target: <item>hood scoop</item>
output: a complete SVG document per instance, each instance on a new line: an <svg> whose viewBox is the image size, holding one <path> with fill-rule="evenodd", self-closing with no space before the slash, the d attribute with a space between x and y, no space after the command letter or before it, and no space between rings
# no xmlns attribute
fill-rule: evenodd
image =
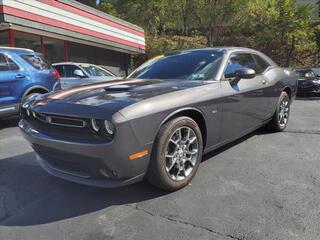
<svg viewBox="0 0 320 240"><path fill-rule="evenodd" d="M106 86L105 91L110 92L117 92L124 91L128 91L133 87L129 85L114 85L112 86L107 87Z"/></svg>

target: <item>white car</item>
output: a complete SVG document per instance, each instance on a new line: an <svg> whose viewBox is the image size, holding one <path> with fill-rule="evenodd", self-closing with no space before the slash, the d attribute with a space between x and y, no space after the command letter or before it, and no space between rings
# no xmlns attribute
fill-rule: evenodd
<svg viewBox="0 0 320 240"><path fill-rule="evenodd" d="M56 63L51 65L59 72L61 79L61 89L67 89L75 86L93 83L113 80L121 78L114 74L106 69L96 65L92 64L84 63L64 62L62 63Z"/></svg>

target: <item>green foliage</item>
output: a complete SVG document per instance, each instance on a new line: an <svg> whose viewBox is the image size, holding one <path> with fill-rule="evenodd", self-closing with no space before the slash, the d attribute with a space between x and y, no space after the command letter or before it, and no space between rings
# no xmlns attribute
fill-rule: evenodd
<svg viewBox="0 0 320 240"><path fill-rule="evenodd" d="M251 47L257 48L263 51L277 60L278 63L285 66L289 66L296 57L297 53L306 50L306 46L310 49L314 50L314 26L310 23L312 23L311 13L312 9L307 5L297 6L294 0L267 0L263 1L253 0L247 4L246 18L244 19L242 31L246 37L247 44Z"/></svg>
<svg viewBox="0 0 320 240"><path fill-rule="evenodd" d="M189 48L228 45L252 47L262 51L274 59L281 65L285 66L294 65L318 64L319 60L319 33L317 21L312 16L312 8L308 5L297 5L296 0L132 0L128 1L120 0L103 0L99 6L101 10L143 27L146 33L147 49L147 57L151 57L166 51Z"/></svg>

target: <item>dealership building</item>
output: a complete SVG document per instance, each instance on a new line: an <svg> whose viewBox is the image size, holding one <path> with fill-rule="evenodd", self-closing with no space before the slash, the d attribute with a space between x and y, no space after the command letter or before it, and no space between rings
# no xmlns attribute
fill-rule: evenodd
<svg viewBox="0 0 320 240"><path fill-rule="evenodd" d="M44 54L50 63L54 63L68 61L86 63L91 63L104 66L111 71L119 75L126 75L130 68L130 64L132 56L145 53L145 41L143 29L135 25L104 13L73 0L0 0L0 46L8 46L13 47L28 48Z"/></svg>

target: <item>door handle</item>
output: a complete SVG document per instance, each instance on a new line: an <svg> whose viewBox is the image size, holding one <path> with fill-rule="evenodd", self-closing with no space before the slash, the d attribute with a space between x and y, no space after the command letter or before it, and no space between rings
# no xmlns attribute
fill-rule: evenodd
<svg viewBox="0 0 320 240"><path fill-rule="evenodd" d="M25 75L21 74L17 74L15 77L17 78L15 79L20 79L25 78Z"/></svg>

